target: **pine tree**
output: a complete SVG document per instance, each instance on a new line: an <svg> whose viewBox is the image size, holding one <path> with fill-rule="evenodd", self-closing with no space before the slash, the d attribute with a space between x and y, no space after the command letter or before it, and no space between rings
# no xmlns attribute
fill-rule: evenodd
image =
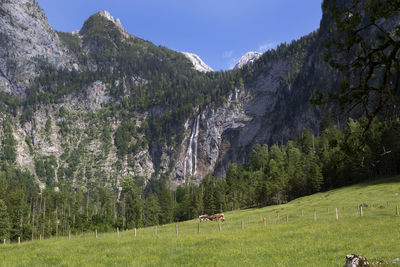
<svg viewBox="0 0 400 267"><path fill-rule="evenodd" d="M171 193L168 189L164 181L160 183L159 196L159 203L161 210L159 218L159 222L162 224L166 224L172 222L173 215L172 200Z"/></svg>
<svg viewBox="0 0 400 267"><path fill-rule="evenodd" d="M157 196L153 194L151 194L147 199L145 203L143 212L144 214L144 222L146 226L157 225L159 224L159 218L161 210L160 207Z"/></svg>
<svg viewBox="0 0 400 267"><path fill-rule="evenodd" d="M203 212L203 201L201 189L197 186L194 186L191 188L190 199L189 218L194 218L202 214Z"/></svg>
<svg viewBox="0 0 400 267"><path fill-rule="evenodd" d="M11 163L14 163L16 159L16 147L15 149L16 141L13 135L13 131L12 127L10 123L8 123L5 128L5 135L2 144L3 144L2 153L3 153L2 158L3 159Z"/></svg>
<svg viewBox="0 0 400 267"><path fill-rule="evenodd" d="M9 238L9 234L10 226L9 218L8 214L7 207L4 201L0 199L0 240L7 239Z"/></svg>

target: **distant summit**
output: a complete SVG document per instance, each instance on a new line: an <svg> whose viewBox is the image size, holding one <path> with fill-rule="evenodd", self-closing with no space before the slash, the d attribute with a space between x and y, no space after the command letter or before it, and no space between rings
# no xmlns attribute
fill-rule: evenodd
<svg viewBox="0 0 400 267"><path fill-rule="evenodd" d="M102 17L111 22L119 29L125 38L129 38L131 36L122 25L120 19L118 18L115 19L107 10L103 10L101 11L100 11L91 16L89 19L95 16L99 16ZM86 23L85 23L80 31L73 31L72 34L77 35L75 34L79 33L79 35L84 35L87 30L85 26Z"/></svg>
<svg viewBox="0 0 400 267"><path fill-rule="evenodd" d="M259 52L247 52L246 54L242 56L242 57L239 61L235 66L234 69L239 69L246 65L250 63L252 63L258 59L263 54Z"/></svg>
<svg viewBox="0 0 400 267"><path fill-rule="evenodd" d="M213 69L206 64L198 55L192 53L186 52L182 52L182 54L183 54L192 62L193 66L194 69L200 72L213 72Z"/></svg>
<svg viewBox="0 0 400 267"><path fill-rule="evenodd" d="M120 18L114 19L114 18L107 10L102 10L95 14L97 14L103 17L117 25L119 28L124 29L119 19Z"/></svg>

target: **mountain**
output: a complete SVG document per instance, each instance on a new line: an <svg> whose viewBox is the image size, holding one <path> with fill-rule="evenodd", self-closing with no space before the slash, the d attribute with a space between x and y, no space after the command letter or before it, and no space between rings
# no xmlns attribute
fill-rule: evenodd
<svg viewBox="0 0 400 267"><path fill-rule="evenodd" d="M338 122L342 118L332 105L317 109L308 102L315 89L332 90L338 85L339 75L323 61L322 55L329 28L329 21L324 17L321 22L321 29L289 44L283 44L261 55L255 52L246 54L240 67L226 72L213 72L197 55L177 52L141 39L128 33L122 26L121 22L106 11L100 11L86 20L80 30L73 33L56 32L50 26L43 12L34 0L16 2L4 1L0 3L0 30L1 38L0 51L7 56L0 59L1 121L1 137L11 133L15 142L8 144L16 150L6 157L4 148L1 152L3 161L10 162L32 174L41 187L82 188L89 191L104 186L121 190L120 179L125 176L143 177L147 181L152 178L168 177L174 186L189 180L199 183L209 172L219 177L224 176L230 163L245 161L255 143L266 144L285 143L306 127L317 134L322 116L329 110Z"/></svg>
<svg viewBox="0 0 400 267"><path fill-rule="evenodd" d="M243 66L253 62L257 60L257 59L261 57L262 53L258 52L247 52L246 54L241 57L241 58L235 66L234 69L239 69L243 67Z"/></svg>
<svg viewBox="0 0 400 267"><path fill-rule="evenodd" d="M204 62L198 55L192 53L186 52L182 52L192 63L195 70L202 72L211 72L214 70L211 68L206 64Z"/></svg>
<svg viewBox="0 0 400 267"><path fill-rule="evenodd" d="M0 91L16 94L23 93L25 90L39 74L37 68L41 61L45 61L52 66L58 69L78 70L79 68L73 56L71 56L62 44L60 39L49 24L43 11L35 1L27 0L19 1L3 1L0 5L0 51L1 55L0 62Z"/></svg>

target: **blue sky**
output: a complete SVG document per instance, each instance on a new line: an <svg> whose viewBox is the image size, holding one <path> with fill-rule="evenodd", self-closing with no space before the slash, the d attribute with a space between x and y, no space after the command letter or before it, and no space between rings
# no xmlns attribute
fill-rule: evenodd
<svg viewBox="0 0 400 267"><path fill-rule="evenodd" d="M120 18L122 24L129 33L159 45L165 46L176 51L185 51L197 54L209 65L215 70L228 69L234 65L245 52L252 51L259 51L263 52L283 42L289 42L318 29L322 14L321 9L322 0L162 0L70 0L66 1L56 0L36 0L44 10L52 26L56 30L69 32L80 28L85 20L91 15L101 10L107 10L116 18Z"/></svg>

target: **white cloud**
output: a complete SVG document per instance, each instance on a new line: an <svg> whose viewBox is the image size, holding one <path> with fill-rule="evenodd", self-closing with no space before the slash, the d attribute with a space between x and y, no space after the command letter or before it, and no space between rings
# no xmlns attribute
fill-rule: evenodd
<svg viewBox="0 0 400 267"><path fill-rule="evenodd" d="M277 44L277 42L267 42L259 46L259 52L266 52L268 50L276 48Z"/></svg>
<svg viewBox="0 0 400 267"><path fill-rule="evenodd" d="M228 50L230 51L224 51L222 55L223 58L231 58L233 55L233 50Z"/></svg>

